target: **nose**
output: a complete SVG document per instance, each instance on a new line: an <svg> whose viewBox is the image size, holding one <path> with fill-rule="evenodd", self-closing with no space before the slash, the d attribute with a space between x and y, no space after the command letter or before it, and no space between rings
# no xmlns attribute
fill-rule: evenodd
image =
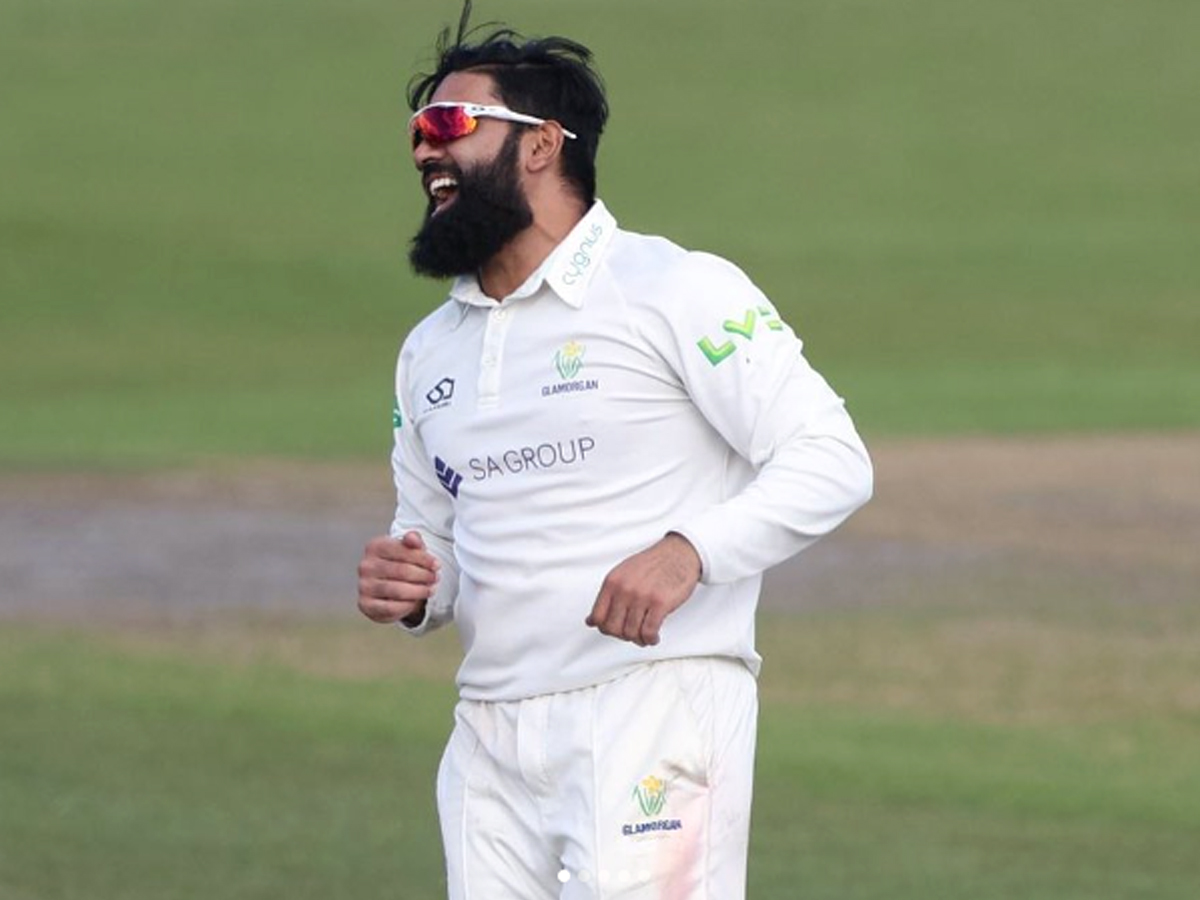
<svg viewBox="0 0 1200 900"><path fill-rule="evenodd" d="M445 146L433 144L422 138L413 149L413 157L415 166L419 170L423 169L425 165L431 161L443 159L445 156Z"/></svg>

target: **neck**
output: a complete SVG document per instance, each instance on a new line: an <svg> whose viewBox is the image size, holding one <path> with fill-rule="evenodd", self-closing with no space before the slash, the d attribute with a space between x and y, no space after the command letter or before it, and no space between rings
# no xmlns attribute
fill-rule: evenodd
<svg viewBox="0 0 1200 900"><path fill-rule="evenodd" d="M534 223L510 241L502 250L486 262L479 273L480 286L488 297L498 301L517 290L565 238L587 212L581 202L565 202L546 209L534 208Z"/></svg>

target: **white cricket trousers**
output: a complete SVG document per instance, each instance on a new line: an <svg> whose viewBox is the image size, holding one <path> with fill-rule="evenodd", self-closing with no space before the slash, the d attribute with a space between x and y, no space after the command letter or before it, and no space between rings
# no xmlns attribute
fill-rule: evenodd
<svg viewBox="0 0 1200 900"><path fill-rule="evenodd" d="M723 658L695 658L649 663L620 678L589 688L509 702L459 701L454 728L438 772L437 793L451 900L744 900L757 716L756 679L742 662Z"/></svg>

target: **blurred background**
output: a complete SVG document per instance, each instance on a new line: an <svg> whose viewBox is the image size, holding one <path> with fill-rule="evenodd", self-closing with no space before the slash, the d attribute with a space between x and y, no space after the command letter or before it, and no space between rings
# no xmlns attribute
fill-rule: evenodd
<svg viewBox="0 0 1200 900"><path fill-rule="evenodd" d="M1200 5L1184 0L909 0L658 0L477 0L475 19L576 38L594 49L614 110L600 156L600 193L623 225L734 259L771 297L848 405L877 459L878 497L841 532L770 576L763 605L764 704L750 889L753 898L1195 898L1200 885L1200 241ZM368 0L0 0L0 898L439 897L443 889L431 784L453 704L454 634L413 642L355 618L352 574L362 542L389 522L392 373L399 342L445 289L409 274L404 253L424 207L405 139L405 83L430 65L437 30L458 19L457 3Z"/></svg>

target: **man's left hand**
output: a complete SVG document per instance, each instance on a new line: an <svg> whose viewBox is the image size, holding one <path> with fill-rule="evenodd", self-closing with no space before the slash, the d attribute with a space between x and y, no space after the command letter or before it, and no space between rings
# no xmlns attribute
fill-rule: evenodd
<svg viewBox="0 0 1200 900"><path fill-rule="evenodd" d="M649 548L624 560L607 575L586 624L609 636L629 641L644 647L658 644L662 622L690 597L701 576L701 560L691 543L681 535L671 532Z"/></svg>

